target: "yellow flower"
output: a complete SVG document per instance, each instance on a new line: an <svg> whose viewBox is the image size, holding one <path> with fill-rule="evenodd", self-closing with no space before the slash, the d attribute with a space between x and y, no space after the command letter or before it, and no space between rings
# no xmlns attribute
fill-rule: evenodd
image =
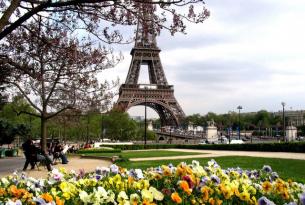
<svg viewBox="0 0 305 205"><path fill-rule="evenodd" d="M272 184L268 181L266 181L262 183L262 188L265 193L271 192L272 188Z"/></svg>
<svg viewBox="0 0 305 205"><path fill-rule="evenodd" d="M163 171L163 175L166 176L170 176L172 174L170 168L167 166L163 165L162 167Z"/></svg>
<svg viewBox="0 0 305 205"><path fill-rule="evenodd" d="M48 203L53 201L53 197L48 193L45 193L40 196L40 197L46 201Z"/></svg>
<svg viewBox="0 0 305 205"><path fill-rule="evenodd" d="M177 192L175 192L171 194L171 198L173 202L174 200L174 202L179 204L182 203L182 199L181 198Z"/></svg>
<svg viewBox="0 0 305 205"><path fill-rule="evenodd" d="M147 200L148 202L152 202L154 198L152 192L148 191L147 189L143 189L141 192L142 198L143 199Z"/></svg>
<svg viewBox="0 0 305 205"><path fill-rule="evenodd" d="M286 200L289 199L289 192L288 194L287 190L283 191L281 194L282 198Z"/></svg>
<svg viewBox="0 0 305 205"><path fill-rule="evenodd" d="M245 192L240 193L239 198L243 201L249 201L250 199L250 194L248 192L244 191Z"/></svg>
<svg viewBox="0 0 305 205"><path fill-rule="evenodd" d="M64 192L62 196L67 200L68 200L72 197L71 196L68 192Z"/></svg>
<svg viewBox="0 0 305 205"><path fill-rule="evenodd" d="M6 190L4 188L0 188L0 196L2 196L6 195Z"/></svg>
<svg viewBox="0 0 305 205"><path fill-rule="evenodd" d="M255 204L257 204L257 200L256 200L255 196L252 196L250 203L254 205Z"/></svg>
<svg viewBox="0 0 305 205"><path fill-rule="evenodd" d="M221 192L225 199L230 199L234 193L232 191L229 187L223 186L224 187L220 187Z"/></svg>

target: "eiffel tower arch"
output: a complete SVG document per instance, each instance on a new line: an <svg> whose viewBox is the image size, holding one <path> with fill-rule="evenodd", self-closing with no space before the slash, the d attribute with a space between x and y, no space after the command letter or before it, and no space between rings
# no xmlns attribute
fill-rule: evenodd
<svg viewBox="0 0 305 205"><path fill-rule="evenodd" d="M157 47L156 40L156 36L152 28L150 28L151 24L147 23L153 14L150 11L142 11L142 15L146 21L139 21L137 27L135 42L135 44L130 53L132 57L127 77L125 83L121 85L119 92L119 98L117 102L117 106L120 110L125 111L132 107L141 105L149 107L156 111L160 118L162 126L179 126L185 115L174 95L174 90L173 85L169 85L164 72L159 54L161 50ZM138 84L138 82L141 66L145 65L148 66L149 84Z"/></svg>

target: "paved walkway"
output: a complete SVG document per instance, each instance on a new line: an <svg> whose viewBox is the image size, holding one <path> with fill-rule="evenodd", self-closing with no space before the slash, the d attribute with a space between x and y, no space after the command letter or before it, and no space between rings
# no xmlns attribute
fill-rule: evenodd
<svg viewBox="0 0 305 205"><path fill-rule="evenodd" d="M212 150L205 150L185 149L165 149L169 151L198 152L198 155L194 155L174 156L161 157L143 158L131 158L130 161L138 161L159 160L163 160L178 159L199 158L208 158L226 156L243 156L256 157L273 158L294 159L296 159L305 160L305 153L301 153L281 152L268 152L246 151L234 151Z"/></svg>

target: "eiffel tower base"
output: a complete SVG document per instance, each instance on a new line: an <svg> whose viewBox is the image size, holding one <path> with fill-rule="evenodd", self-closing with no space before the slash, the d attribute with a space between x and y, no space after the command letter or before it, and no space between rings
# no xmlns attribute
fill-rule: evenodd
<svg viewBox="0 0 305 205"><path fill-rule="evenodd" d="M169 85L158 85L152 86L154 88L149 89L147 88L143 88L139 85L135 85L121 84L119 98L117 102L117 108L122 111L126 112L129 108L140 105L149 107L156 111L160 118L161 126L172 126L176 127L179 126L182 120L185 116L183 111L174 97L174 93L173 86Z"/></svg>

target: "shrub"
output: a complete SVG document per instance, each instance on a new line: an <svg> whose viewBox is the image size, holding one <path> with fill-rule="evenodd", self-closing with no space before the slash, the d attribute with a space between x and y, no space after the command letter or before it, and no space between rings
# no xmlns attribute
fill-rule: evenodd
<svg viewBox="0 0 305 205"><path fill-rule="evenodd" d="M121 149L105 149L97 148L95 149L82 149L78 150L78 152L76 153L80 154L95 153L120 153L121 151Z"/></svg>
<svg viewBox="0 0 305 205"><path fill-rule="evenodd" d="M218 144L196 145L190 145L182 144L184 145L170 144L150 144L145 146L143 145L112 145L110 146L116 149L127 150L153 149L168 149L175 148L188 149L211 150L225 150L248 151L258 151L269 152L267 151L274 152L296 152L305 153L305 142L286 142L284 143L270 143L248 144Z"/></svg>

